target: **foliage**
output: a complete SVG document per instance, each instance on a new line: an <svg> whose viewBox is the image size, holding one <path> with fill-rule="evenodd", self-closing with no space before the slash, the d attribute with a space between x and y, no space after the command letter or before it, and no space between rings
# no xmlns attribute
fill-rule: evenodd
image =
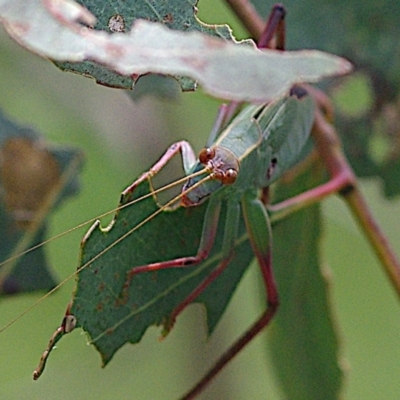
<svg viewBox="0 0 400 400"><path fill-rule="evenodd" d="M3 222L0 228L0 232L2 239L0 250L0 259L4 261L20 254L25 250L42 243L46 239L48 214L63 201L76 194L79 188L77 175L82 159L81 153L76 149L60 146L56 147L47 145L33 129L19 126L0 113L0 147L1 161L0 168L2 199L0 206L0 215ZM56 285L51 273L49 264L42 247L35 252L29 253L20 258L11 260L2 266L0 277L1 294L14 294L20 292L51 289Z"/></svg>
<svg viewBox="0 0 400 400"><path fill-rule="evenodd" d="M321 275L319 252L321 232L319 207L314 207L274 226L274 230L277 278L282 300L281 310L270 330L269 338L273 364L288 396L294 398L321 398L320 387L325 390L323 398L337 398L341 390L342 375L340 342L335 334L329 302L330 297L324 277L325 269ZM145 226L145 230L132 236L126 244L130 248L128 264L134 259L140 264L148 262L162 253L165 259L181 255L183 241L188 254L193 254L197 248L205 206L187 210L181 208L166 215L159 215L155 221ZM191 286L181 286L179 291L174 288L191 279L199 279L211 269L221 246L221 236L218 232L217 241L209 262L197 270L179 271L166 271L135 277L134 291L140 291L144 304L150 304L143 314L138 314L133 303L130 315L137 318L136 331L134 338L127 328L123 329L122 344L125 340L138 341L149 324L163 324L165 313L172 309L171 299L176 296L178 303L190 290ZM114 279L123 284L123 273L105 267L101 272L88 268L79 275L80 284L104 293L104 301L86 294L80 289L75 293L78 309L83 304L100 316L100 325L92 328L99 333L92 334L91 340L102 352L103 363L107 363L112 355L102 344L108 345L105 328L116 325L125 318L119 316L123 308L118 302L117 290L108 283ZM376 142L377 132L353 136L354 140L344 141L349 155L354 154L355 150L363 150L360 157L352 157L356 170L368 176L375 175L384 176L386 194L397 194L397 166L396 147L377 160L371 153L371 149ZM237 252L241 256L228 268L226 278L221 277L198 301L212 304L207 308L216 310L215 314L208 312L209 332L213 331L232 296L232 292L246 269L252 256L242 222L240 229L243 239ZM117 220L131 226L158 207L150 197L134 207L136 213L128 214L126 209L117 212ZM98 237L105 237L111 244L119 232L112 229L106 232L92 229L92 236L86 236L84 240L96 249ZM132 77L126 78L112 72L113 86L131 87ZM376 117L370 118L365 113L357 115L358 127L365 127L367 131ZM312 34L311 46L329 51L324 41L325 36ZM104 266L114 265L120 256L118 250L103 259ZM103 29L107 29L109 20L108 14L96 14ZM351 116L351 124L344 118L340 123L343 132L354 126L355 117ZM83 260L92 258L98 250L88 250L85 246L82 251ZM290 189L299 192L304 191L303 182L291 183ZM97 81L104 83L104 68L100 66L100 75L96 76ZM86 316L79 316L78 327L86 324ZM134 194L147 193L149 188L144 185ZM361 55L368 45L358 44ZM359 65L353 56L339 50L337 52L348 56ZM315 184L314 176L310 173L305 176ZM276 191L289 190L283 183ZM346 43L355 44L354 38L348 37ZM289 22L289 37L301 38L299 34L291 35ZM314 381L325 383L315 388ZM219 285L225 288L227 294L223 295ZM126 13L119 10L108 10L107 12ZM189 226L181 221L195 221ZM116 301L109 302L110 292ZM390 71L384 68L384 73L391 77ZM50 281L44 285L49 287L55 284ZM371 50L377 58L381 59L375 50ZM145 299L155 299L159 302L154 303ZM293 14L289 4L289 16ZM390 98L390 106L396 106ZM91 71L90 75L95 76L96 72ZM76 307L73 314L79 314ZM154 241L156 247L149 246ZM282 197L289 196L287 191ZM170 18L164 21L168 25ZM241 83L249 82L245 78ZM311 230L310 220L314 224ZM190 81L185 81L186 88ZM168 241L164 240L167 232ZM162 312L161 305L166 307Z"/></svg>
<svg viewBox="0 0 400 400"><path fill-rule="evenodd" d="M314 48L344 56L354 64L357 74L349 78L348 83L337 89L341 96L346 98L341 104L338 121L339 131L344 142L346 154L358 176L367 177L379 177L382 181L384 193L390 198L399 194L400 187L397 183L400 149L399 134L397 126L399 117L399 101L400 81L398 71L400 67L400 55L397 44L397 38L400 34L398 20L400 13L400 3L392 0L386 0L378 4L372 0L364 2L362 8L357 1L344 1L327 2L323 6L320 1L310 0L300 2L289 0L284 3L289 11L287 18L288 49ZM251 0L263 16L268 13L264 1ZM364 91L366 106L359 104L359 91ZM349 112L354 106L358 112ZM375 149L379 147L378 155Z"/></svg>

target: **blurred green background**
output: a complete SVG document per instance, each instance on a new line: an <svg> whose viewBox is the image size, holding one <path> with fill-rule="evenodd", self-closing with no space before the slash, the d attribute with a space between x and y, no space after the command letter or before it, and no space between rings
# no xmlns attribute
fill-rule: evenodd
<svg viewBox="0 0 400 400"><path fill-rule="evenodd" d="M29 53L14 43L1 30L0 41L0 106L9 117L40 131L51 141L82 147L86 155L81 194L62 207L52 220L50 236L117 206L120 192L155 161L172 141L185 138L198 150L204 145L219 103L205 96L201 92L185 94L175 103L147 97L134 105L124 92L98 86L90 79L61 72L50 63ZM157 327L149 329L141 343L135 346L128 345L121 349L106 369L100 369L100 359L94 349L86 345L86 338L77 331L65 337L51 356L44 375L36 383L32 379L32 373L51 335L60 323L74 286L73 279L0 336L0 399L174 399L187 390L208 368L217 357L260 313L262 301L257 265L253 265L242 282L222 321L210 339L205 337L204 314L200 306L191 306L179 319L173 331L161 344ZM398 300L375 258L345 207L336 197L323 203L326 218L324 250L326 262L332 269L332 295L343 344L343 358L348 372L347 383L343 395L345 400L398 399L400 391L400 308ZM265 334L253 342L218 378L201 399L281 399L279 389L276 385L266 351ZM370 205L399 255L399 236L400 200L388 201L380 197L380 187L372 180L363 180L362 187ZM81 230L50 244L48 250L58 279L71 275L77 265L80 239L85 231ZM244 35L234 18L218 3L202 0L200 16L207 22L229 22L239 36ZM20 296L1 301L1 327L37 300L41 294Z"/></svg>

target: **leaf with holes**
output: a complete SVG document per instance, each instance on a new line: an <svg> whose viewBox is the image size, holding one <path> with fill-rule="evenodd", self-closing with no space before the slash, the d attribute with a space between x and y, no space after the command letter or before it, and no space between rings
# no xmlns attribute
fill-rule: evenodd
<svg viewBox="0 0 400 400"><path fill-rule="evenodd" d="M157 74L187 76L197 81L209 93L215 96L233 100L262 102L271 100L287 92L293 84L301 82L314 82L328 76L348 73L352 67L346 60L327 54L313 51L297 52L279 52L271 50L257 50L255 46L235 43L212 37L196 31L183 32L170 29L159 23L137 20L129 33L116 32L112 34L87 28L81 24L90 25L95 24L95 18L88 11L71 2L43 2L36 0L28 3L14 0L0 0L0 16L9 34L25 46L39 54L54 60L76 62L90 60L103 65L124 77L138 76L152 72Z"/></svg>
<svg viewBox="0 0 400 400"><path fill-rule="evenodd" d="M0 186L1 190L0 207L0 217L2 222L0 229L1 244L0 249L0 260L4 261L17 254L44 241L46 237L48 214L63 201L69 197L76 194L79 189L77 174L82 162L82 154L75 149L64 147L53 147L46 144L36 132L29 128L19 126L0 113ZM42 248L10 261L0 267L0 294L8 294L39 290L50 290L55 284L48 261Z"/></svg>

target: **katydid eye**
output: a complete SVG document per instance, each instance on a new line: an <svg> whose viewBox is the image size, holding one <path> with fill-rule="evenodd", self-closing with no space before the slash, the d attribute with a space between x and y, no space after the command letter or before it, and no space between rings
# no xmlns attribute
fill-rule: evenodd
<svg viewBox="0 0 400 400"><path fill-rule="evenodd" d="M207 162L215 157L215 150L212 148L205 148L199 152L199 160L202 164L206 164Z"/></svg>
<svg viewBox="0 0 400 400"><path fill-rule="evenodd" d="M237 171L233 169L228 169L225 173L223 179L221 180L223 184L231 184L235 182L237 178Z"/></svg>

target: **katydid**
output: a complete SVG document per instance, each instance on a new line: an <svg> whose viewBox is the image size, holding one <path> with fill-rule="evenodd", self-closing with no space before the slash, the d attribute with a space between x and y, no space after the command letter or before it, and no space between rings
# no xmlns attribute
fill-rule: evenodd
<svg viewBox="0 0 400 400"><path fill-rule="evenodd" d="M149 180L164 167L172 157L180 152L182 156L184 169L190 179L185 184L181 194L154 212L146 219L127 231L123 236L113 241L78 269L82 273L90 269L100 276L102 267L110 262L103 260L119 242L127 239L136 229L140 235L140 228L179 200L184 207L196 207L208 200L198 251L195 255L138 266L127 271L127 278L123 279L118 302L122 304L130 304L130 284L137 274L169 268L190 268L206 260L213 246L217 231L220 210L223 202L227 204L227 211L222 248L222 259L212 273L201 282L175 309L164 323L164 335L168 332L178 314L202 293L206 287L218 277L228 265L233 255L241 208L244 216L253 248L261 267L267 289L269 307L266 315L260 319L256 333L262 329L276 310L277 304L277 295L271 267L271 244L269 223L264 204L258 199L259 189L267 186L277 179L286 169L292 166L307 141L313 121L314 103L311 97L301 87L295 87L289 95L266 106L247 106L222 132L211 146L201 151L198 162L188 142L182 141L171 145L162 158L149 171L145 173L125 191L123 197L134 193L136 188L144 181ZM62 325L55 334L35 374L35 380L40 376L49 353L54 344L63 334L71 331L76 321L82 326L79 316L80 306L76 310L73 302L68 309ZM115 347L119 347L124 343L116 343ZM102 300L91 299L99 304ZM129 309L125 318L129 319Z"/></svg>
<svg viewBox="0 0 400 400"><path fill-rule="evenodd" d="M320 111L315 109L314 101L303 87L297 86L284 97L267 105L246 107L227 127L226 123L230 118L230 109L223 108L205 149L201 152L197 161L191 146L185 140L172 145L158 163L126 190L123 195L134 194L136 189L145 181L151 182L152 177L174 156L180 152L187 177L181 194L149 215L145 220L128 229L127 233L86 262L78 270L79 278L85 272L97 274L98 269L97 262L108 252L135 231L141 232L142 227L168 210L178 201L185 207L204 210L204 220L197 253L170 259L159 256L159 261L129 267L114 300L122 308L134 305L132 286L141 274L169 269L192 269L208 260L221 225L219 217L222 207L226 208L224 231L220 254L221 258L209 274L180 301L176 304L164 321L164 336L170 330L176 319L186 306L196 300L229 267L234 256L240 221L244 219L248 237L260 267L267 295L267 307L261 316L239 340L226 352L203 382L201 388L194 391L187 398L196 393L248 343L268 325L278 308L279 300L272 269L272 247L270 223L264 200L269 186L306 154L308 138L316 115L317 131L326 122ZM334 167L331 172L334 179L326 185L276 206L271 207L272 211L284 212L318 200L330 193L343 189L342 193L347 193L354 188L353 176L343 177ZM68 308L62 323L53 336L34 376L36 380L42 372L48 356L53 346L65 333L69 333L77 326L87 327L74 301ZM112 334L114 327L108 326L98 337ZM123 321L134 324L133 315L128 313ZM275 17L270 18L270 25L280 24L281 19ZM96 306L101 307L102 303L98 301ZM149 194L155 196L158 190ZM326 165L330 166L329 156ZM112 270L112 265L105 266Z"/></svg>
<svg viewBox="0 0 400 400"><path fill-rule="evenodd" d="M228 270L237 255L237 237L239 222L244 219L249 241L260 266L267 295L267 308L261 316L239 340L225 353L206 377L186 398L191 398L197 393L247 344L268 325L277 310L279 302L278 295L272 272L271 233L268 215L260 192L267 188L298 160L302 150L306 151L311 127L318 132L325 123L321 111L315 108L313 98L301 87L295 87L287 96L267 105L246 107L200 154L197 161L189 144L184 141L173 144L155 165L123 192L123 204L133 197L135 202L142 199L142 193L135 194L145 182L149 182L177 154L182 153L183 167L188 177L181 193L163 206L157 206L144 220L132 225L128 224L126 213L120 212L110 232L117 227L118 222L128 225L123 236L105 238L105 244L94 243L94 249L83 255L82 265L78 269L78 289L60 327L54 334L34 375L37 379L42 372L51 349L62 336L77 327L83 327L89 334L92 342L102 354L104 364L108 362L118 348L128 341L138 341L149 323L162 323L164 327L163 336L168 333L180 313L193 302ZM117 246L124 240L130 240L135 247L144 229L156 219L169 215L168 211L178 200L183 207L199 211L204 220L197 252L191 255L171 259L158 256L160 261L143 264L133 256L123 261L125 265L116 269L110 265L115 257L126 258L119 255ZM219 257L214 266L178 301L170 306L170 311L162 316L155 316L153 322L138 320L141 310L154 306L154 301L166 302L168 298L166 292L187 283L189 279L173 278L183 281L175 284L170 281L160 288L166 275L159 279L153 274L163 270L197 271L207 264L217 239L217 230L223 231L223 239L219 246ZM341 190L344 196L356 194L355 183L352 177L339 169L330 168L329 156L326 163L334 178L326 184L271 207L276 212L293 209L318 201L331 193ZM153 285L161 294L146 298L145 290L139 290L142 285ZM92 228L84 240L91 242L99 226L98 222ZM221 227L219 223L220 210L226 208L225 225ZM85 287L90 280L94 280L95 290L85 294ZM159 252L163 254L171 239L159 243ZM115 315L106 320L103 308L115 310ZM188 227L197 221L192 214L186 214ZM225 120L220 114L218 121ZM155 196L158 190L149 193ZM137 232L135 240L131 238ZM147 275L147 280L140 279Z"/></svg>

